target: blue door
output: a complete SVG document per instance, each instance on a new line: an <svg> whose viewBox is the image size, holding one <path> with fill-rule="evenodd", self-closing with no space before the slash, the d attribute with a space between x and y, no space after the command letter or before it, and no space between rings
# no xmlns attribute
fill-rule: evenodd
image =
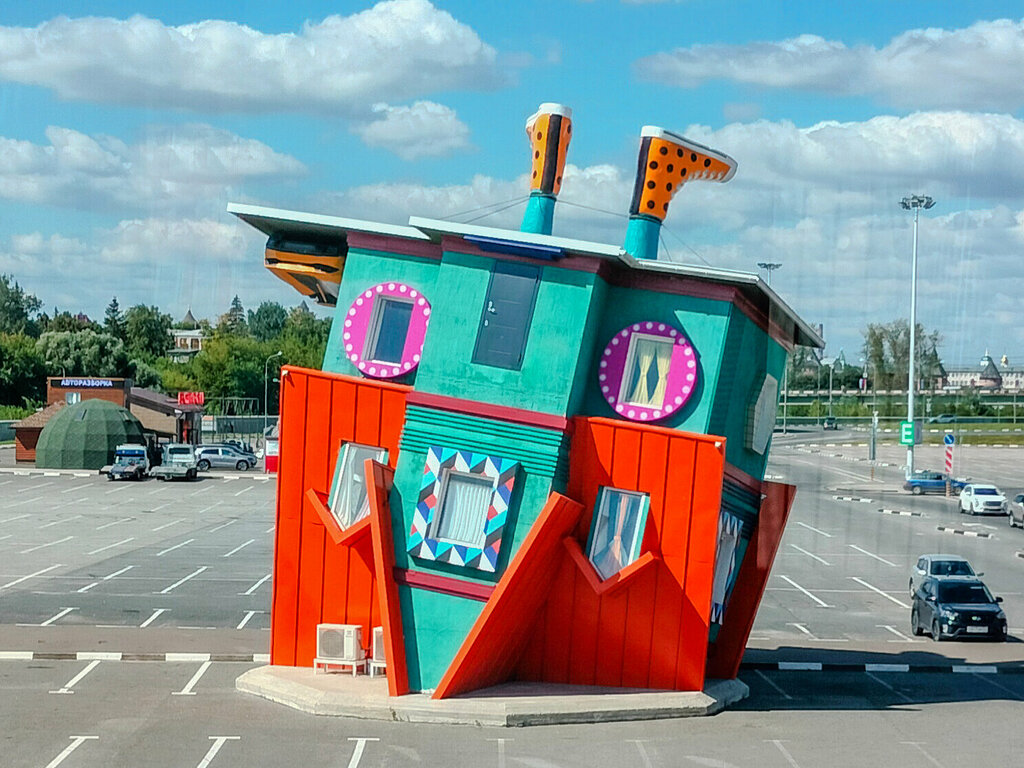
<svg viewBox="0 0 1024 768"><path fill-rule="evenodd" d="M499 262L494 265L484 305L473 357L474 363L516 370L520 369L523 359L540 279L540 268L532 265L513 262Z"/></svg>

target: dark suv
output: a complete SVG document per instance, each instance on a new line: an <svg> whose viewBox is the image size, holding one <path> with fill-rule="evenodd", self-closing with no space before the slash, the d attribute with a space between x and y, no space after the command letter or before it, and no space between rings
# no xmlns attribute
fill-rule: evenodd
<svg viewBox="0 0 1024 768"><path fill-rule="evenodd" d="M924 579L914 594L911 612L911 630L918 636L929 632L935 641L965 637L983 637L998 641L1005 641L1007 634L1007 622L1005 614L1000 605L1002 598L993 596L983 582L976 578L928 578Z"/></svg>

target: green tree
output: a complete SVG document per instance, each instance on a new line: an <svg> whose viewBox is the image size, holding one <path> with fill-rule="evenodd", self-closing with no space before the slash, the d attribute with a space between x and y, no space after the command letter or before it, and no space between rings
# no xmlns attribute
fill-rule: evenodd
<svg viewBox="0 0 1024 768"><path fill-rule="evenodd" d="M221 335L229 335L238 337L247 336L249 332L246 320L246 313L241 301L236 294L232 300L229 311L221 316L218 323L217 332Z"/></svg>
<svg viewBox="0 0 1024 768"><path fill-rule="evenodd" d="M197 386L210 397L220 398L229 397L249 397L258 398L262 401L265 359L276 350L253 339L228 336L221 336L208 340L192 362L192 370Z"/></svg>
<svg viewBox="0 0 1024 768"><path fill-rule="evenodd" d="M249 310L248 317L248 324L249 330L253 337L260 341L269 341L278 337L282 332L288 317L286 310L276 302L265 301L261 303L255 312Z"/></svg>
<svg viewBox="0 0 1024 768"><path fill-rule="evenodd" d="M116 296L114 296L106 308L104 316L103 328L106 333L116 338L124 340L125 336L125 317L121 310Z"/></svg>
<svg viewBox="0 0 1024 768"><path fill-rule="evenodd" d="M139 304L131 307L126 311L124 321L126 350L131 358L150 362L166 354L171 343L170 334L172 319L170 315L161 312L157 306L148 306Z"/></svg>
<svg viewBox="0 0 1024 768"><path fill-rule="evenodd" d="M884 324L870 324L864 332L864 344L862 348L869 377L874 376L876 389L906 389L910 355L909 350L910 343L909 322L903 318ZM915 335L915 376L919 384L929 385L938 377L941 365L938 353L941 336L937 331L928 332L918 323Z"/></svg>
<svg viewBox="0 0 1024 768"><path fill-rule="evenodd" d="M33 295L25 292L15 280L9 274L0 274L0 333L13 334L23 333L33 337L38 336L39 332L37 317L42 306L41 301Z"/></svg>
<svg viewBox="0 0 1024 768"><path fill-rule="evenodd" d="M98 332L102 330L100 326L83 314L72 315L69 311L59 311L55 306L53 318L43 314L40 318L40 328L42 332L75 332L83 330L90 330Z"/></svg>
<svg viewBox="0 0 1024 768"><path fill-rule="evenodd" d="M280 338L280 348L284 353L283 361L289 364L312 368L318 368L322 365L331 326L331 320L319 318L302 303L290 311Z"/></svg>
<svg viewBox="0 0 1024 768"><path fill-rule="evenodd" d="M36 340L23 333L13 334L0 333L0 404L22 405L28 402L39 402L45 397L45 361L36 348Z"/></svg>
<svg viewBox="0 0 1024 768"><path fill-rule="evenodd" d="M154 366L142 360L131 360L129 366L134 385L149 389L159 389L162 384L162 376L160 371Z"/></svg>
<svg viewBox="0 0 1024 768"><path fill-rule="evenodd" d="M38 352L45 362L46 372L51 375L125 377L132 374L124 343L119 339L90 330L81 330L73 332L65 331L43 333L36 343Z"/></svg>

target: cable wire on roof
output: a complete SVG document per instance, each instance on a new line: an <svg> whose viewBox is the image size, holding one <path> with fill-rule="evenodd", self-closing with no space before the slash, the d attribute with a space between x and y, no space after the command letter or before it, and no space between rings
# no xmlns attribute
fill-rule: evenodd
<svg viewBox="0 0 1024 768"><path fill-rule="evenodd" d="M495 208L500 206L504 206L509 203L514 203L522 202L528 199L529 195L522 195L516 197L501 201L446 215L442 217L442 220L450 220L460 216L478 212L490 208ZM505 208L500 209L505 211Z"/></svg>

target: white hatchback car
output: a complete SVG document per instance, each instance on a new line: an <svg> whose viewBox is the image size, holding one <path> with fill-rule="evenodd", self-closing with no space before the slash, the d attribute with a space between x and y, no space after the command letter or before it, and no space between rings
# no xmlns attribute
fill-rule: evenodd
<svg viewBox="0 0 1024 768"><path fill-rule="evenodd" d="M960 493L959 500L960 512L973 515L978 514L996 514L1005 515L1007 510L1007 500L1000 490L994 485L972 483L965 486Z"/></svg>
<svg viewBox="0 0 1024 768"><path fill-rule="evenodd" d="M952 554L926 554L920 556L915 565L911 570L909 582L909 593L912 598L917 589L925 578L930 576L935 578L952 577L964 578L974 576L979 577L985 575L981 573L976 573L965 557Z"/></svg>

